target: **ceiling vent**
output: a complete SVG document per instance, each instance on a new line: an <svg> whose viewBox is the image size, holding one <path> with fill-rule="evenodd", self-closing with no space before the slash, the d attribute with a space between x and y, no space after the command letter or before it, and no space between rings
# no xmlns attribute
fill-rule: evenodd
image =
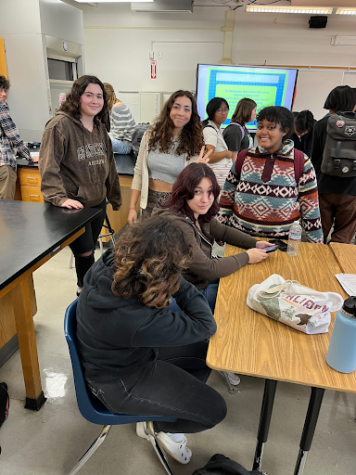
<svg viewBox="0 0 356 475"><path fill-rule="evenodd" d="M179 12L184 13L193 13L193 6L194 0L155 0L154 3L145 3L143 2L131 3L131 9L137 12L146 12L169 13L175 13Z"/></svg>

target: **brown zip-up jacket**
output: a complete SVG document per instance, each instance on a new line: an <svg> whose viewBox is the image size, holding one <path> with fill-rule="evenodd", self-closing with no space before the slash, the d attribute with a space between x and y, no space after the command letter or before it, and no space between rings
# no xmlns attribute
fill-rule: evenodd
<svg viewBox="0 0 356 475"><path fill-rule="evenodd" d="M212 218L211 222L203 224L201 232L195 225L190 218L186 216L182 217L171 211L156 209L152 213L161 215L174 220L184 233L187 243L192 246L193 256L188 269L183 275L185 279L195 285L197 289L201 290L207 287L210 281L229 275L236 271L248 263L249 257L246 252L227 257L217 258L212 258L212 248L214 241L219 242L221 241L231 245L247 249L256 247L256 240L248 235L231 227L219 223L216 218Z"/></svg>
<svg viewBox="0 0 356 475"><path fill-rule="evenodd" d="M122 204L120 185L113 155L111 140L107 133L104 125L99 121L95 124L92 132L86 129L80 121L63 112L59 111L47 124L42 139L39 157L39 168L42 180L41 189L45 201L59 207L69 198L79 201L86 207L91 207L100 204L106 197L112 205L114 210L118 210Z"/></svg>

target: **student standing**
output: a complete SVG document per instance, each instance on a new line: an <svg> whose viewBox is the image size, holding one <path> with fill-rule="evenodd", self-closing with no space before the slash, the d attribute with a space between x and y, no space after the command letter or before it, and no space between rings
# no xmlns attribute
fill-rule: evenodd
<svg viewBox="0 0 356 475"><path fill-rule="evenodd" d="M294 119L295 131L292 137L293 142L296 149L300 150L304 153L309 157L311 157L312 145L313 133L313 129L316 122L313 115L311 111L307 110L304 110L300 112L293 112Z"/></svg>
<svg viewBox="0 0 356 475"><path fill-rule="evenodd" d="M101 215L85 227L85 233L75 240L70 246L75 258L75 263L77 276L78 294L82 289L84 276L94 262L94 248L106 215L106 198L112 205L114 210L118 210L121 205L121 197L120 186L114 160L111 142L105 127L100 120L107 112L107 98L103 84L97 77L85 75L75 81L69 94L54 117L47 124L42 139L40 150L39 167L42 179L41 190L45 201L57 206L72 209L80 209L84 207L94 208L102 210Z"/></svg>
<svg viewBox="0 0 356 475"><path fill-rule="evenodd" d="M295 151L293 141L289 139L294 129L294 119L292 114L286 107L266 107L258 113L257 119L258 123L256 135L259 145L239 154L225 183L220 200L219 220L225 224L230 224L237 229L254 236L288 239L289 230L294 221L301 219L309 242L323 243L316 178L314 169L309 158L301 152Z"/></svg>
<svg viewBox="0 0 356 475"><path fill-rule="evenodd" d="M0 76L0 199L9 200L13 200L15 195L17 175L17 164L15 154L13 148L17 149L17 153L31 162L38 162L38 157L32 159L29 151L24 145L17 128L11 117L7 103L7 95L11 84L5 76Z"/></svg>
<svg viewBox="0 0 356 475"><path fill-rule="evenodd" d="M145 133L142 139L134 172L128 218L128 222L133 224L137 219L136 204L139 199L143 218L149 217L156 206L164 202L170 194L174 183L178 175L186 166L195 161L207 161L209 153L203 158L204 149L202 129L195 99L189 91L179 90L172 94L165 104L160 115L152 128Z"/></svg>
<svg viewBox="0 0 356 475"><path fill-rule="evenodd" d="M248 98L243 98L238 103L232 116L230 124L224 129L223 136L229 150L233 152L232 160L235 161L238 153L242 150L250 148L253 146L253 141L246 126L246 124L254 121L256 114L257 106L256 102Z"/></svg>
<svg viewBox="0 0 356 475"><path fill-rule="evenodd" d="M118 99L117 98L113 86L108 83L104 83L104 87L108 98L108 102L110 126L110 130L109 135L111 139L114 153L123 154L127 154L131 152L132 148L130 144L132 140L132 136L133 130L136 124L129 108Z"/></svg>
<svg viewBox="0 0 356 475"><path fill-rule="evenodd" d="M331 241L349 244L354 236L356 229L356 177L346 178L328 175L321 172L321 166L327 134L328 115L316 123L314 127L312 152L311 153L311 158L317 174L319 194L320 196L320 209L324 239L325 243L330 232L333 226ZM352 89L348 86L338 86L332 90L325 101L324 108L328 110L330 114L354 110L356 100Z"/></svg>
<svg viewBox="0 0 356 475"><path fill-rule="evenodd" d="M221 125L226 121L229 110L229 104L224 98L216 97L211 99L207 105L206 110L208 117L203 123L204 140L207 150L211 153L209 159L209 165L215 173L219 186L222 187L232 165L233 152L229 151L221 130Z"/></svg>
<svg viewBox="0 0 356 475"><path fill-rule="evenodd" d="M92 267L85 278L84 288L78 303L77 314L77 327L78 347L84 369L85 378L92 391L112 413L165 416L177 418L177 422L153 422L153 428L144 422L136 424L137 435L147 440L150 429L157 432L157 438L166 452L181 464L188 464L192 455L184 433L193 433L210 429L223 420L226 414L226 405L222 396L206 384L211 371L206 364L208 340L216 331L216 324L210 309L202 295L181 276L191 256L190 246L185 241L183 232L173 221L155 216L127 227L118 239L114 253L110 250ZM171 295L180 306L178 311L171 310Z"/></svg>

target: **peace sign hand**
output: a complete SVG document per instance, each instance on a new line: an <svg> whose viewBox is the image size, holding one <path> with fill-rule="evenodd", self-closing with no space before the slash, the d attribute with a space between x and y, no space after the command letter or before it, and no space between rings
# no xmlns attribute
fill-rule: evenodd
<svg viewBox="0 0 356 475"><path fill-rule="evenodd" d="M206 154L204 155L205 150L205 146L203 146L201 150L198 158L196 162L199 163L203 163L207 164L209 161L209 156L212 154L213 150L213 149L208 150Z"/></svg>

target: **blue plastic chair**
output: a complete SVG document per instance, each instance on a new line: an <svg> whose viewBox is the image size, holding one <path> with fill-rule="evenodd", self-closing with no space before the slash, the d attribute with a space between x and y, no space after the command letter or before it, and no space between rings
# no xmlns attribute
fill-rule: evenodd
<svg viewBox="0 0 356 475"><path fill-rule="evenodd" d="M108 434L112 425L121 425L146 421L149 431L148 437L160 461L169 475L174 475L169 465L164 452L157 441L153 428L153 421L176 422L176 418L163 417L159 416L141 416L118 414L113 414L92 394L85 381L79 356L76 344L76 327L77 329L76 315L77 299L70 304L65 313L64 326L64 331L70 354L72 365L74 381L77 401L80 412L85 419L92 423L104 426L98 437L81 458L72 470L69 475L75 475L104 441Z"/></svg>

